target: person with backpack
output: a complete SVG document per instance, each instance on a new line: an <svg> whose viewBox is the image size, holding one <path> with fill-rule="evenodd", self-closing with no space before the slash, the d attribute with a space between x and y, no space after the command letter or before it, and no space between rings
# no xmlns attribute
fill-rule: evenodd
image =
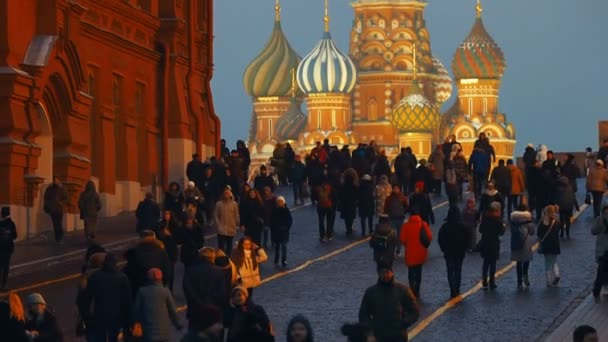
<svg viewBox="0 0 608 342"><path fill-rule="evenodd" d="M528 274L529 265L533 258L533 252L532 248L534 241L535 228L532 219L532 215L525 203L521 203L510 215L511 244L511 260L516 262L517 282L517 287L519 291L530 286Z"/></svg>
<svg viewBox="0 0 608 342"><path fill-rule="evenodd" d="M398 184L394 184L392 187L392 193L386 198L384 208L384 212L389 218L392 225L396 232L397 236L400 236L400 229L403 224L408 207L409 202L407 197L401 192L401 186ZM397 246L396 254L399 255L401 250L400 246Z"/></svg>
<svg viewBox="0 0 608 342"><path fill-rule="evenodd" d="M8 278L10 267L10 260L14 250L14 242L17 238L16 226L10 216L10 207L2 207L0 210L0 289L5 290Z"/></svg>
<svg viewBox="0 0 608 342"><path fill-rule="evenodd" d="M432 232L428 223L423 220L419 212L414 210L408 221L401 226L400 241L403 245L405 249L405 262L408 269L408 276L409 284L416 298L420 298L420 290L422 275L422 265L426 262L428 255L428 248L433 238Z"/></svg>
<svg viewBox="0 0 608 342"><path fill-rule="evenodd" d="M439 230L438 237L438 243L445 257L448 278L448 282L450 287L450 297L454 298L460 295L461 280L462 270L462 266L468 245L468 233L466 228L462 223L458 206L451 206L448 211L446 221Z"/></svg>
<svg viewBox="0 0 608 342"><path fill-rule="evenodd" d="M320 242L331 241L333 237L333 231L336 213L336 198L337 196L328 178L326 178L318 189L317 196L317 209L319 228Z"/></svg>
<svg viewBox="0 0 608 342"><path fill-rule="evenodd" d="M390 222L388 215L384 214L380 214L378 223L370 238L370 247L372 248L374 260L378 265L383 264L392 266L394 262L396 249L399 244L398 237Z"/></svg>

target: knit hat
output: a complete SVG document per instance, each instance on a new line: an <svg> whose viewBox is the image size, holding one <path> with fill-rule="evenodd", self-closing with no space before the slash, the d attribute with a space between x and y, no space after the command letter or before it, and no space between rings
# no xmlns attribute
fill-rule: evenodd
<svg viewBox="0 0 608 342"><path fill-rule="evenodd" d="M222 319L222 314L219 308L213 305L203 304L205 305L192 305L190 311L189 317L193 325L199 333L205 331L212 326L217 323L221 323Z"/></svg>
<svg viewBox="0 0 608 342"><path fill-rule="evenodd" d="M419 181L415 183L415 189L420 190L424 189L425 184L424 183L423 181Z"/></svg>
<svg viewBox="0 0 608 342"><path fill-rule="evenodd" d="M46 305L46 303L42 295L38 293L32 293L26 297L26 301L27 305L41 304Z"/></svg>
<svg viewBox="0 0 608 342"><path fill-rule="evenodd" d="M163 277L163 275L162 271L158 268L150 268L147 273L147 277L149 280L157 282L162 281Z"/></svg>
<svg viewBox="0 0 608 342"><path fill-rule="evenodd" d="M189 187L194 187L195 185L196 184L192 181L189 181L188 184Z"/></svg>

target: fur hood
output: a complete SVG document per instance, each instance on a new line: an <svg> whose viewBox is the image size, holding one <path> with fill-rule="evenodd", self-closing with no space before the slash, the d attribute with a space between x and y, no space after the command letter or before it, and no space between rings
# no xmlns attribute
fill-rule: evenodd
<svg viewBox="0 0 608 342"><path fill-rule="evenodd" d="M519 223L530 222L532 221L532 216L530 212L526 211L513 211L510 216L510 220L515 223Z"/></svg>

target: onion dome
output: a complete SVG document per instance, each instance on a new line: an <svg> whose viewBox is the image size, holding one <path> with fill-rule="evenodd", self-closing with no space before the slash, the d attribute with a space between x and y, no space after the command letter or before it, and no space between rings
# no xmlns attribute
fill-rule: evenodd
<svg viewBox="0 0 608 342"><path fill-rule="evenodd" d="M350 93L354 88L356 84L357 74L357 69L351 59L337 48L331 37L329 30L329 17L327 13L327 5L326 3L325 26L325 31L323 37L310 53L305 57L299 65L297 71L297 81L300 87L306 94L319 93Z"/></svg>
<svg viewBox="0 0 608 342"><path fill-rule="evenodd" d="M290 70L297 68L301 58L290 45L283 32L281 27L280 16L280 8L277 1L275 8L275 24L270 38L261 52L247 67L244 72L243 81L244 87L248 95L254 97L289 96L291 87Z"/></svg>
<svg viewBox="0 0 608 342"><path fill-rule="evenodd" d="M304 131L307 125L307 117L301 110L300 105L295 97L292 97L291 104L287 112L283 113L278 120L276 126L276 133L279 141L292 140L297 140L300 133Z"/></svg>
<svg viewBox="0 0 608 342"><path fill-rule="evenodd" d="M439 109L425 97L417 81L414 80L409 94L403 98L397 106L393 110L390 120L394 127L401 131L414 132L430 132L438 126L440 121Z"/></svg>
<svg viewBox="0 0 608 342"><path fill-rule="evenodd" d="M447 70L438 58L434 57L432 59L434 67L435 68L437 77L434 82L435 94L435 102L441 104L447 102L451 96L453 88L452 80Z"/></svg>
<svg viewBox="0 0 608 342"><path fill-rule="evenodd" d="M453 72L456 79L477 78L501 78L506 65L503 53L498 45L489 34L485 28L481 16L482 8L478 1L477 8L477 18L469 34L457 49L455 53L452 65Z"/></svg>

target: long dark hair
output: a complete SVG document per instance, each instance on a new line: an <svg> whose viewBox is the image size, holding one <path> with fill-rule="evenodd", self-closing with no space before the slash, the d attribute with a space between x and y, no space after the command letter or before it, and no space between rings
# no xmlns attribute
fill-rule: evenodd
<svg viewBox="0 0 608 342"><path fill-rule="evenodd" d="M286 337L287 342L293 342L293 340L291 336L291 330L293 326L297 323L300 323L306 327L307 333L306 342L314 342L314 339L312 327L309 320L304 316L299 314L298 314L291 319L287 327L287 339Z"/></svg>
<svg viewBox="0 0 608 342"><path fill-rule="evenodd" d="M250 237L245 236L240 239L237 246L232 252L231 258L238 269L244 264L245 255L243 245L244 241L250 241L252 245L251 249L252 253L251 257L254 270L258 268L258 264L257 259L255 255L258 247L253 241Z"/></svg>

